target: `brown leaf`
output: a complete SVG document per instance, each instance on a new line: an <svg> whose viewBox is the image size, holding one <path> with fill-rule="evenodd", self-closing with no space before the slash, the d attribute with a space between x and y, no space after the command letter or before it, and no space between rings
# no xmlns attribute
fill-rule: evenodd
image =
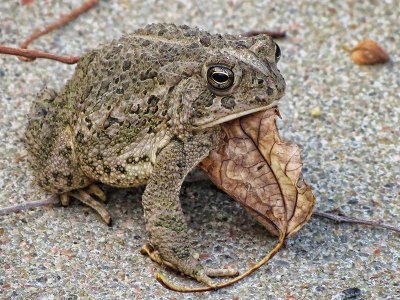
<svg viewBox="0 0 400 300"><path fill-rule="evenodd" d="M226 135L224 144L219 150L211 153L200 165L214 183L242 205L252 215L273 234L279 236L279 232L289 236L295 233L310 219L315 202L315 199L309 186L304 183L301 187L297 186L302 166L300 155L300 148L296 145L283 142L279 137L275 122L278 114L277 109L273 108L266 111L260 112L226 123L222 127Z"/></svg>
<svg viewBox="0 0 400 300"><path fill-rule="evenodd" d="M355 47L351 51L351 57L354 62L358 64L364 65L368 65L384 63L389 60L389 56L385 50L379 46L379 44L372 40L367 40L362 41Z"/></svg>

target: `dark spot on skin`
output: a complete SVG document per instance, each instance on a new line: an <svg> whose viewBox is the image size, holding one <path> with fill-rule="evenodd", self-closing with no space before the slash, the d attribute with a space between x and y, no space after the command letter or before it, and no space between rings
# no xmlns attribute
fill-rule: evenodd
<svg viewBox="0 0 400 300"><path fill-rule="evenodd" d="M157 96L153 95L152 95L148 98L147 103L150 105L157 105L160 99Z"/></svg>
<svg viewBox="0 0 400 300"><path fill-rule="evenodd" d="M151 126L149 126L147 130L147 133L156 133L155 128Z"/></svg>
<svg viewBox="0 0 400 300"><path fill-rule="evenodd" d="M56 172L52 172L52 175L55 180L57 180L59 175L60 175L60 172L54 171Z"/></svg>
<svg viewBox="0 0 400 300"><path fill-rule="evenodd" d="M123 73L123 75L122 73L119 77L121 81L121 82L125 80L127 77L127 75Z"/></svg>
<svg viewBox="0 0 400 300"><path fill-rule="evenodd" d="M62 157L67 158L71 155L72 151L72 148L69 146L67 146L65 147L61 149L60 149L59 153Z"/></svg>
<svg viewBox="0 0 400 300"><path fill-rule="evenodd" d="M133 157L128 157L126 160L126 162L130 164L133 163L134 159Z"/></svg>
<svg viewBox="0 0 400 300"><path fill-rule="evenodd" d="M164 85L166 82L164 78L162 77L158 77L157 79L159 84L162 85Z"/></svg>
<svg viewBox="0 0 400 300"><path fill-rule="evenodd" d="M103 168L104 172L108 174L112 173L111 172L111 168L108 166L104 165Z"/></svg>
<svg viewBox="0 0 400 300"><path fill-rule="evenodd" d="M106 121L104 123L104 128L106 129L110 127L112 125L116 123L119 123L117 124L122 125L123 123L123 121L122 121L117 118L111 117L112 116L108 117Z"/></svg>
<svg viewBox="0 0 400 300"><path fill-rule="evenodd" d="M110 82L106 80L101 83L99 91L98 90L97 96L99 96L103 94L108 91L108 90L110 83Z"/></svg>
<svg viewBox="0 0 400 300"><path fill-rule="evenodd" d="M208 97L206 97L205 102L205 106L208 107L212 106L214 102L215 96L216 95L212 94Z"/></svg>
<svg viewBox="0 0 400 300"><path fill-rule="evenodd" d="M267 89L267 93L270 97L273 93L275 91L270 87L268 87Z"/></svg>
<svg viewBox="0 0 400 300"><path fill-rule="evenodd" d="M72 174L68 174L66 177L67 181L67 185L70 186L72 185L73 175Z"/></svg>
<svg viewBox="0 0 400 300"><path fill-rule="evenodd" d="M99 160L103 160L103 155L100 153L98 153L96 157L98 161Z"/></svg>
<svg viewBox="0 0 400 300"><path fill-rule="evenodd" d="M263 84L264 82L264 80L262 79L258 79L257 81L259 85Z"/></svg>
<svg viewBox="0 0 400 300"><path fill-rule="evenodd" d="M221 103L224 108L229 109L233 109L235 106L236 105L235 98L231 96L227 97L223 97L221 100Z"/></svg>
<svg viewBox="0 0 400 300"><path fill-rule="evenodd" d="M235 43L235 47L240 48L246 48L246 42L242 40L237 41Z"/></svg>
<svg viewBox="0 0 400 300"><path fill-rule="evenodd" d="M147 79L151 79L157 76L158 75L157 71L153 70L150 67L147 71L143 72L141 72L139 77L141 81L143 81Z"/></svg>
<svg viewBox="0 0 400 300"><path fill-rule="evenodd" d="M158 33L159 36L163 36L166 32L167 34L167 29L163 28L164 29L161 29Z"/></svg>
<svg viewBox="0 0 400 300"><path fill-rule="evenodd" d="M117 54L122 50L123 46L121 45L119 45L115 47L112 49L112 54L115 54L113 55Z"/></svg>
<svg viewBox="0 0 400 300"><path fill-rule="evenodd" d="M179 161L178 161L176 165L180 168L184 168L186 166L185 162Z"/></svg>
<svg viewBox="0 0 400 300"><path fill-rule="evenodd" d="M117 165L116 167L116 171L117 170L122 173L125 174L126 172L125 168L121 165Z"/></svg>
<svg viewBox="0 0 400 300"><path fill-rule="evenodd" d="M174 248L174 247L170 250L172 250L176 257L181 258L179 259L185 260L189 258L190 256L190 255L189 251L186 251L184 247L180 248ZM196 273L200 273L201 270L194 270L194 274Z"/></svg>
<svg viewBox="0 0 400 300"><path fill-rule="evenodd" d="M148 40L144 40L142 43L142 46L146 47L147 46L151 44L152 43Z"/></svg>
<svg viewBox="0 0 400 300"><path fill-rule="evenodd" d="M84 136L82 132L80 131L78 131L76 135L76 139L79 143L80 142L83 140Z"/></svg>
<svg viewBox="0 0 400 300"><path fill-rule="evenodd" d="M122 70L125 71L129 70L131 66L131 62L129 61L124 61L123 63Z"/></svg>
<svg viewBox="0 0 400 300"><path fill-rule="evenodd" d="M261 97L257 96L256 95L255 100L258 102L264 102L264 101Z"/></svg>
<svg viewBox="0 0 400 300"><path fill-rule="evenodd" d="M262 167L264 166L260 165L257 167L257 171L259 171L261 168L262 170Z"/></svg>
<svg viewBox="0 0 400 300"><path fill-rule="evenodd" d="M151 71L148 71L148 78L153 78L157 76L158 75L157 71L153 70L149 70Z"/></svg>
<svg viewBox="0 0 400 300"><path fill-rule="evenodd" d="M36 111L36 115L39 117L43 117L47 115L48 111L44 108L40 108Z"/></svg>
<svg viewBox="0 0 400 300"><path fill-rule="evenodd" d="M208 47L211 45L211 41L209 37L201 37L200 40L200 42L203 46Z"/></svg>
<svg viewBox="0 0 400 300"><path fill-rule="evenodd" d="M204 116L205 114L205 112L203 111L197 110L199 111L195 111L193 114L193 117L198 118L200 118Z"/></svg>
<svg viewBox="0 0 400 300"><path fill-rule="evenodd" d="M119 81L119 78L117 78L119 77L115 78L114 82L116 85Z"/></svg>

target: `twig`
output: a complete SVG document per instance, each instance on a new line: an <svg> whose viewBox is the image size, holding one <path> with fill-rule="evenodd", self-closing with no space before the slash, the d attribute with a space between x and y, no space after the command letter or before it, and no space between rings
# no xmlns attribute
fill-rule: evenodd
<svg viewBox="0 0 400 300"><path fill-rule="evenodd" d="M241 34L242 36L249 37L256 36L261 34L265 34L270 36L275 39L278 39L286 37L286 32L284 31L275 31L263 30L259 31L255 30L252 30Z"/></svg>
<svg viewBox="0 0 400 300"><path fill-rule="evenodd" d="M32 60L36 58L44 58L53 60L68 64L75 64L79 61L80 57L70 56L62 56L45 52L44 51L27 49L15 48L3 46L0 45L0 54L5 54L21 56Z"/></svg>
<svg viewBox="0 0 400 300"><path fill-rule="evenodd" d="M50 24L41 30L38 29L33 32L31 36L29 36L22 44L21 42L20 48L27 49L30 44L35 40L40 37L50 32L67 24L82 14L98 4L100 0L88 0L79 7L73 10L66 15L62 15L58 20ZM19 58L24 61L32 61L37 57L28 57L24 56Z"/></svg>
<svg viewBox="0 0 400 300"><path fill-rule="evenodd" d="M12 213L30 209L38 207L52 205L56 205L60 203L59 200L58 196L53 196L49 198L49 199L37 201L27 202L17 205L3 208L0 208L0 215L6 215Z"/></svg>
<svg viewBox="0 0 400 300"><path fill-rule="evenodd" d="M400 227L398 227L380 222L381 221L373 221L367 220L351 217L349 217L340 212L336 213L331 211L332 212L320 212L317 211L313 212L313 216L316 216L322 218L326 218L334 221L338 223L345 223L358 224L387 229L400 233Z"/></svg>

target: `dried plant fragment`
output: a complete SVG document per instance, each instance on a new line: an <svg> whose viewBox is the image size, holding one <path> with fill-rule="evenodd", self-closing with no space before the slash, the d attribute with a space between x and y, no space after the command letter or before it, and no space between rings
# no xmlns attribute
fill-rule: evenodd
<svg viewBox="0 0 400 300"><path fill-rule="evenodd" d="M222 147L218 152L214 151L202 162L200 166L217 186L245 207L247 211L266 227L269 232L277 236L282 234L286 237L290 236L296 232L310 219L315 202L315 198L309 186L304 183L299 188L297 185L302 166L300 155L301 149L296 145L284 142L280 139L275 122L279 112L274 108L237 119L222 125L223 129L226 134L225 141Z"/></svg>
<svg viewBox="0 0 400 300"><path fill-rule="evenodd" d="M379 44L372 40L367 39L362 41L355 47L351 51L351 57L353 61L357 64L366 65L370 65L384 63L389 60L389 56L387 53Z"/></svg>

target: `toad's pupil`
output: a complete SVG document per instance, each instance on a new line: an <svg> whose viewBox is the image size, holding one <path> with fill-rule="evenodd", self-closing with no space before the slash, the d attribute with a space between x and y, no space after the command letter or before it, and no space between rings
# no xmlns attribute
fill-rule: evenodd
<svg viewBox="0 0 400 300"><path fill-rule="evenodd" d="M227 74L220 72L216 72L212 74L212 76L213 80L214 80L219 83L223 83L229 80L229 76Z"/></svg>

